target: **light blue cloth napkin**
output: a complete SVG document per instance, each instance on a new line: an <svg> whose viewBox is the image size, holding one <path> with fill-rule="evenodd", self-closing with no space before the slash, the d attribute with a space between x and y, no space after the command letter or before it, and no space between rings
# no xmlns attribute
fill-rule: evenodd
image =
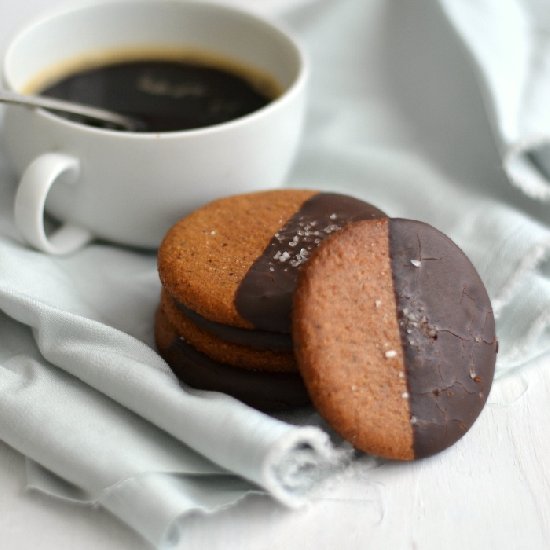
<svg viewBox="0 0 550 550"><path fill-rule="evenodd" d="M49 257L22 246L11 220L14 181L4 158L0 162L0 438L29 457L29 485L66 498L105 507L158 547L170 547L184 533L184 515L192 511L210 512L229 506L250 492L263 490L288 506L299 506L322 481L350 458L349 446L333 445L313 414L288 422L258 413L225 396L182 389L152 347L153 313L160 295L154 255L96 243L68 258ZM490 123L508 117L508 109L484 111L473 67L449 21L462 31L465 27L459 5L473 12L474 2L402 3L318 0L301 3L282 14L307 45L312 62L311 103L303 145L288 184L349 192L372 202L392 215L421 219L445 231L468 253L485 281L495 307L500 348L497 376L512 373L532 357L549 351L550 283L545 259L550 241L547 208L513 190L502 167L507 152L489 131ZM500 19L477 13L468 21L499 35L508 33ZM484 96L497 102L496 92L514 84L515 75L500 68L505 83ZM493 70L491 60L476 70Z"/></svg>
<svg viewBox="0 0 550 550"><path fill-rule="evenodd" d="M550 201L550 110L547 105L550 94L550 10L546 0L442 0L441 4L468 50L477 69L498 145L502 153L505 168L512 182L533 198Z"/></svg>
<svg viewBox="0 0 550 550"><path fill-rule="evenodd" d="M153 318L160 291L154 255L131 252L108 246L94 245L68 258L53 258L21 246L14 237L9 223L12 189L5 186L0 191L1 214L4 230L0 239L0 403L0 438L58 476L54 477L32 465L33 484L52 493L105 506L156 545L176 535L169 528L181 514L198 509L209 511L221 508L252 491L265 490L288 506L300 506L309 491L349 453L333 449L326 434L314 426L298 427L261 414L224 395L183 390L160 357L152 349Z"/></svg>

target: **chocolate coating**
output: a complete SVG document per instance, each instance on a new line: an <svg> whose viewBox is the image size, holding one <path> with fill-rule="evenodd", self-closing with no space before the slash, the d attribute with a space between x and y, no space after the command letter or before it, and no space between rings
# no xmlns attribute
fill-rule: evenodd
<svg viewBox="0 0 550 550"><path fill-rule="evenodd" d="M224 341L199 327L176 307L174 301L164 289L161 293L160 308L176 334L182 338L199 352L204 354L216 362L250 370L269 372L298 372L293 352L279 352L263 349L257 349Z"/></svg>
<svg viewBox="0 0 550 550"><path fill-rule="evenodd" d="M173 301L179 310L199 327L224 341L257 349L281 352L289 352L293 349L291 337L287 334L265 331L250 329L245 329L211 321L207 319L195 312L176 300Z"/></svg>
<svg viewBox="0 0 550 550"><path fill-rule="evenodd" d="M240 369L216 362L196 350L174 332L173 328L168 322L163 312L159 309L156 316L155 337L158 351L180 381L196 389L223 392L257 409L272 412L299 408L310 405L310 400L302 380L298 374L290 373L269 373Z"/></svg>
<svg viewBox="0 0 550 550"><path fill-rule="evenodd" d="M330 193L318 193L304 202L301 207L272 238L261 256L253 263L240 284L235 295L235 308L242 317L250 322L256 329L284 333L290 333L292 300L300 268L307 260L310 254L322 240L352 221L385 217L384 213L370 204L346 195Z"/></svg>
<svg viewBox="0 0 550 550"><path fill-rule="evenodd" d="M390 219L388 235L397 311L410 404L415 458L431 455L451 445L469 429L482 410L490 390L494 372L497 347L494 319L490 301L482 281L468 258L450 239L432 227L422 222L400 219Z"/></svg>

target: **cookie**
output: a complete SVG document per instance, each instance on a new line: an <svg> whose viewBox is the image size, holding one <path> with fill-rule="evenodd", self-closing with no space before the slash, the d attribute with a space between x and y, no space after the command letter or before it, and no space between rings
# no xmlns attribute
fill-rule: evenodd
<svg viewBox="0 0 550 550"><path fill-rule="evenodd" d="M212 334L194 323L168 294L164 289L161 294L161 308L168 321L173 327L176 333L197 350L217 362L246 369L276 372L297 372L297 367L292 351L278 352L267 349L258 349L253 347L227 342Z"/></svg>
<svg viewBox="0 0 550 550"><path fill-rule="evenodd" d="M202 328L208 330L208 322L217 328L227 326L239 334L240 345L252 345L256 338L255 331L286 335L285 344L290 349L291 306L298 272L316 246L325 238L353 220L378 218L384 215L381 211L369 204L349 196L310 190L280 189L227 197L207 204L180 221L168 232L159 249L158 258L159 275L164 288L180 306L189 310L204 321Z"/></svg>
<svg viewBox="0 0 550 550"><path fill-rule="evenodd" d="M387 458L410 460L432 455L455 443L472 425L483 408L493 379L497 347L494 318L489 298L480 277L464 253L447 237L433 227L418 221L386 218L352 223L323 242L300 272L294 299L293 336L298 364L314 405L333 428L360 450Z"/></svg>
<svg viewBox="0 0 550 550"><path fill-rule="evenodd" d="M158 352L164 358L180 381L193 388L211 391L223 392L255 408L268 412L272 412L299 408L310 404L309 397L299 373L271 373L246 370L219 363L200 353L176 333L160 307L155 316L155 339Z"/></svg>

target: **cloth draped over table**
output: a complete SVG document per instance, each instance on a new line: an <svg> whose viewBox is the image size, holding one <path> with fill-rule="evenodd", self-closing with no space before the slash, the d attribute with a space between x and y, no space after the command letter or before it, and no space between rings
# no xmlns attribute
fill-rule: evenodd
<svg viewBox="0 0 550 550"><path fill-rule="evenodd" d="M539 4L514 0L442 0L438 2L394 3L357 0L290 2L269 3L304 42L312 63L309 112L302 146L287 185L347 192L375 204L393 216L421 219L446 232L467 252L485 281L495 309L500 347L496 377L519 376L530 359L549 351L550 283L546 254L550 245L547 141L550 135L550 112L543 107L550 81L545 29L550 16L538 17ZM192 511L212 512L230 506L251 492L264 491L288 506L299 506L331 474L354 457L350 446L331 437L313 412L276 419L250 409L226 396L182 389L154 349L152 338L153 317L160 291L154 254L96 242L70 257L50 257L23 246L14 228L11 210L15 181L4 156L0 160L0 438L28 457L29 486L69 499L104 506L157 547L173 546L184 531L184 515Z"/></svg>

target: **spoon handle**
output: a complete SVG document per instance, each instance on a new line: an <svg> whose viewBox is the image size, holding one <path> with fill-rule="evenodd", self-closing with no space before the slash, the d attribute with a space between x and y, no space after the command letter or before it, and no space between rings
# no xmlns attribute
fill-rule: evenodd
<svg viewBox="0 0 550 550"><path fill-rule="evenodd" d="M138 121L126 116L99 108L42 96L29 96L0 89L0 103L5 103L37 108L43 108L58 112L74 114L79 115L96 120L113 124L124 129L132 131L138 129L140 125Z"/></svg>

